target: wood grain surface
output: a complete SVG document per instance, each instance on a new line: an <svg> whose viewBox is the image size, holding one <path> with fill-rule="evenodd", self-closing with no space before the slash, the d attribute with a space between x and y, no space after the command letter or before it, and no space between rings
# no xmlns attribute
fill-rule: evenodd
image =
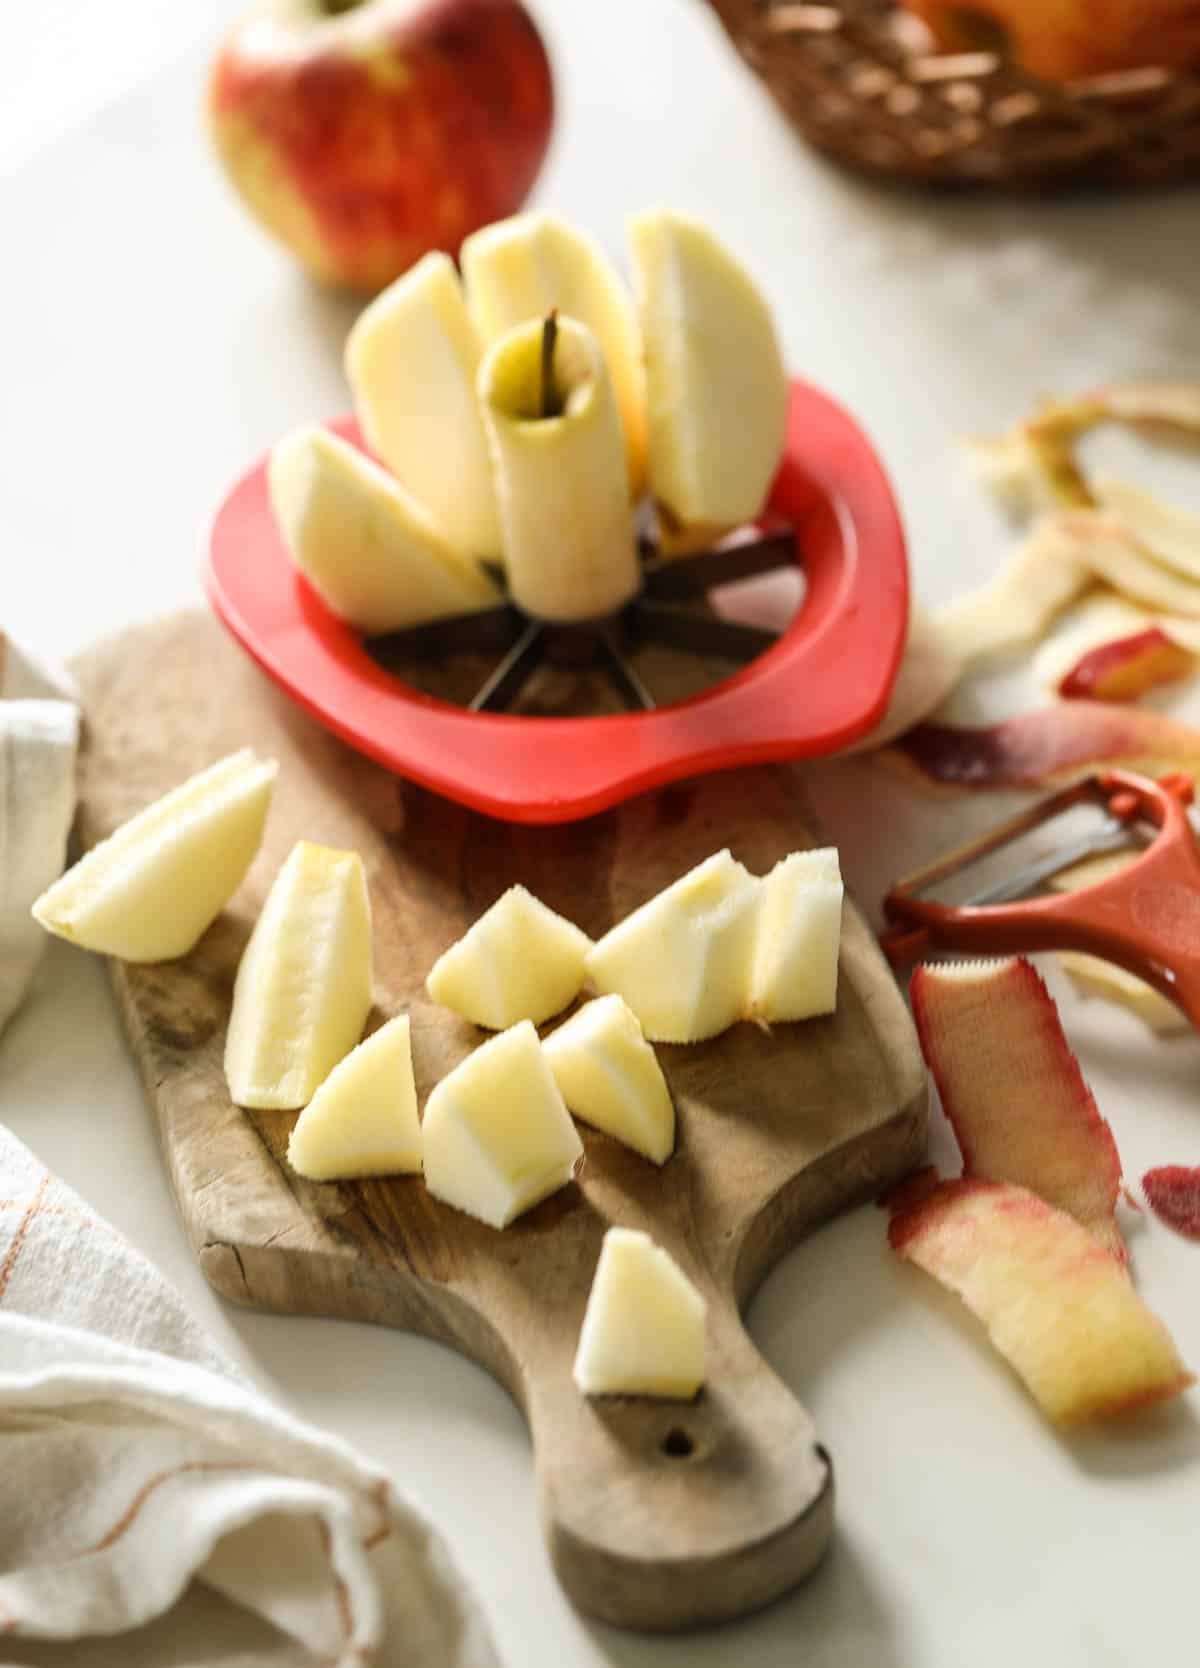
<svg viewBox="0 0 1200 1668"><path fill-rule="evenodd" d="M94 649L76 665L87 713L81 767L81 837L89 845L185 776L243 744L279 759L282 769L263 847L242 889L189 957L171 964L111 967L120 1007L161 1131L163 1150L184 1223L209 1281L231 1301L271 1310L349 1317L414 1330L452 1345L481 1363L509 1389L529 1420L548 1547L564 1587L581 1609L620 1625L661 1630L734 1617L765 1603L798 1582L820 1558L832 1526L832 1468L807 1415L748 1340L739 1313L770 1264L813 1227L909 1170L924 1151L926 1080L906 1008L869 932L852 904L845 909L837 1014L767 1033L745 1023L707 1044L658 1048L678 1112L677 1152L661 1171L602 1134L580 1126L587 1154L578 1180L500 1233L430 1198L419 1177L317 1185L294 1176L283 1159L295 1114L244 1112L230 1104L221 1064L236 963L274 873L298 837L361 851L374 911L375 1024L408 1010L420 1099L483 1035L423 995L430 964L507 886L519 880L593 936L722 845L760 874L786 852L809 843L793 771L777 768L727 773L673 788L572 826L528 827L495 823L402 782L342 746L278 693L204 614L189 613L133 630ZM676 1257L710 1302L710 1380L694 1403L582 1398L570 1378L573 1353L602 1235L611 1222L645 1228Z"/></svg>

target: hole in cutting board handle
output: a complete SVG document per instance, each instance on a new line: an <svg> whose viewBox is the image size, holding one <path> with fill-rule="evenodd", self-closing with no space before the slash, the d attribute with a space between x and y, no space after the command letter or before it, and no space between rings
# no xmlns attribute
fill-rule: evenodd
<svg viewBox="0 0 1200 1668"><path fill-rule="evenodd" d="M673 1427L665 1435L660 1445L662 1453L673 1458L687 1458L693 1454L695 1447L694 1441L687 1431L680 1427Z"/></svg>

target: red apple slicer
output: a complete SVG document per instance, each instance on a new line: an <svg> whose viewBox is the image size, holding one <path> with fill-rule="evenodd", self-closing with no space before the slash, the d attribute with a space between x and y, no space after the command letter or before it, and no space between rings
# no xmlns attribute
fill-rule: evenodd
<svg viewBox="0 0 1200 1668"><path fill-rule="evenodd" d="M1079 950L1115 963L1152 985L1200 1028L1200 852L1187 809L1195 794L1191 776L1171 773L1156 781L1115 769L1087 777L1049 797L966 846L897 883L884 898L885 913L892 925L880 942L893 967L903 967L932 950L953 950L975 955L998 955L1047 950ZM941 903L917 896L1055 818L1089 803L1105 812L1100 826L958 905ZM1065 869L1088 858L1140 845L1145 848L1123 867L1092 884L1053 895L1028 896Z"/></svg>
<svg viewBox="0 0 1200 1668"><path fill-rule="evenodd" d="M349 744L407 778L486 814L516 822L545 823L578 819L648 789L706 771L833 752L862 736L882 715L898 670L907 630L908 582L903 532L887 477L867 438L843 410L809 384L793 383L784 456L759 535L698 556L661 560L644 547L642 591L620 616L564 629L522 615L511 604L367 642L334 615L293 567L277 530L269 501L264 459L236 484L214 518L207 571L208 594L219 617L251 656L289 695ZM804 598L787 628L778 634L720 617L705 604L709 588L777 568L800 566ZM626 710L563 716L510 711L542 660L584 660ZM747 663L686 699L657 705L652 680L638 671L639 648L649 643L724 663ZM443 668L454 655L486 670L459 704L422 689L409 669L422 663ZM362 444L352 418L331 425L338 434Z"/></svg>

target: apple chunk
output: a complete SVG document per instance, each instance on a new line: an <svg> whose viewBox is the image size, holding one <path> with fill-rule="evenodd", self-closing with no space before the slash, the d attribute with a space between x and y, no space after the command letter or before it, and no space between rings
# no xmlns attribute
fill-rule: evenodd
<svg viewBox="0 0 1200 1668"><path fill-rule="evenodd" d="M691 548L760 514L779 463L784 441L789 386L769 306L747 272L703 224L674 213L658 210L635 218L629 227L635 286L645 358L649 488L659 510L666 547Z"/></svg>
<svg viewBox="0 0 1200 1668"><path fill-rule="evenodd" d="M942 1183L916 1204L893 1215L888 1232L893 1248L958 1295L986 1327L995 1346L1017 1372L1048 1417L1064 1427L1169 1398L1193 1382L1165 1328L1140 1299L1120 1262L1072 1218L1021 1186L966 1178Z"/></svg>
<svg viewBox="0 0 1200 1668"><path fill-rule="evenodd" d="M629 915L595 944L587 958L587 972L600 993L621 995L637 1017L648 1040L687 1043L711 1038L743 1017L746 1009L758 917L760 884L726 849L711 857Z"/></svg>
<svg viewBox="0 0 1200 1668"><path fill-rule="evenodd" d="M278 767L274 761L261 761L247 748L212 765L140 812L95 847L43 893L33 906L34 917L48 930L81 946L133 962L151 962L182 957L192 949L240 885L260 845Z"/></svg>
<svg viewBox="0 0 1200 1668"><path fill-rule="evenodd" d="M422 1133L426 1185L434 1196L499 1230L570 1181L584 1151L531 1023L524 1021L483 1044L435 1087L426 1105Z"/></svg>
<svg viewBox="0 0 1200 1668"><path fill-rule="evenodd" d="M297 430L278 442L271 454L268 474L272 505L283 537L293 561L336 615L366 634L379 634L493 606L501 600L499 590L475 563L454 551L428 515L386 471L349 443L314 424Z"/></svg>
<svg viewBox="0 0 1200 1668"><path fill-rule="evenodd" d="M244 1107L291 1110L305 1105L336 1064L359 1042L371 1004L372 961L370 907L360 855L299 841L279 871L238 966L225 1050L225 1070L232 1101Z"/></svg>
<svg viewBox="0 0 1200 1668"><path fill-rule="evenodd" d="M799 1020L835 1011L843 894L838 855L834 847L794 853L781 861L762 881L751 981L750 1013L766 1023Z"/></svg>
<svg viewBox="0 0 1200 1668"><path fill-rule="evenodd" d="M592 1284L574 1366L575 1382L586 1395L625 1394L690 1400L705 1381L705 1299L668 1253L642 1231L612 1226L605 1235Z"/></svg>
<svg viewBox="0 0 1200 1668"><path fill-rule="evenodd" d="M675 1136L675 1114L671 1096L653 1048L646 1041L635 1015L620 996L611 994L587 1003L547 1039L542 1048L567 1106L574 1115L660 1165L672 1154Z"/></svg>
<svg viewBox="0 0 1200 1668"><path fill-rule="evenodd" d="M582 231L546 214L524 213L486 227L465 240L460 255L471 315L486 348L518 326L556 310L588 327L599 340L620 413L630 497L640 493L645 467L645 420L641 344L631 301L618 275L596 242Z"/></svg>
<svg viewBox="0 0 1200 1668"><path fill-rule="evenodd" d="M918 967L911 983L912 1008L922 1049L963 1156L965 1174L1026 1187L1079 1221L1105 1247L1123 1260L1126 1253L1114 1218L1122 1168L1111 1129L1101 1115L1064 1034L1054 1002L1032 964L1022 958Z"/></svg>
<svg viewBox="0 0 1200 1668"><path fill-rule="evenodd" d="M582 988L591 940L578 928L552 910L518 884L502 895L466 933L437 960L425 983L431 999L459 1013L478 1025L500 1032L524 1019L539 1024L568 1006Z"/></svg>
<svg viewBox="0 0 1200 1668"><path fill-rule="evenodd" d="M494 557L500 552L500 534L490 460L474 389L482 348L468 313L457 272L449 256L439 252L428 255L372 302L358 318L347 339L344 363L368 445L438 524L452 547L471 556Z"/></svg>
<svg viewBox="0 0 1200 1668"><path fill-rule="evenodd" d="M287 1159L294 1171L308 1179L324 1181L421 1171L421 1137L411 1051L410 1024L407 1014L391 1019L337 1063L301 1114L290 1136Z"/></svg>

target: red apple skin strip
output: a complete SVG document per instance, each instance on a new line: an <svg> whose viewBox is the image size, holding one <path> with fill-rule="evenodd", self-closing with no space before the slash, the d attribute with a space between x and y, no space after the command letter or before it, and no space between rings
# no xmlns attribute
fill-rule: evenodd
<svg viewBox="0 0 1200 1668"><path fill-rule="evenodd" d="M1023 1186L1073 1217L1123 1263L1127 1254L1114 1217L1123 1172L1110 1125L1103 1119L1063 1031L1055 1003L1034 967L1024 957L995 961L918 966L911 980L912 1007L922 1050L963 1157L964 1174Z"/></svg>
<svg viewBox="0 0 1200 1668"><path fill-rule="evenodd" d="M942 1183L918 1203L893 1215L888 1238L896 1251L960 1296L1050 1419L1062 1428L1128 1411L1174 1396L1193 1382L1164 1326L1143 1303L1119 1262L1072 1218L1027 1190L1007 1183L966 1178Z"/></svg>
<svg viewBox="0 0 1200 1668"><path fill-rule="evenodd" d="M1200 730L1150 710L1082 700L1035 710L987 727L961 727L922 723L894 745L898 755L931 783L970 789L1039 787L1074 778L1096 767L1123 767L1152 777L1177 768L1192 774L1200 771Z"/></svg>
<svg viewBox="0 0 1200 1668"><path fill-rule="evenodd" d="M1161 628L1156 627L1100 645L1082 656L1059 683L1057 692L1065 699L1091 699L1110 702L1131 701L1154 688L1179 681L1191 675L1194 669L1194 657L1172 641Z"/></svg>
<svg viewBox="0 0 1200 1668"><path fill-rule="evenodd" d="M1152 1210L1165 1224L1183 1237L1200 1242L1200 1168L1171 1165L1149 1170L1142 1178L1142 1186Z"/></svg>

